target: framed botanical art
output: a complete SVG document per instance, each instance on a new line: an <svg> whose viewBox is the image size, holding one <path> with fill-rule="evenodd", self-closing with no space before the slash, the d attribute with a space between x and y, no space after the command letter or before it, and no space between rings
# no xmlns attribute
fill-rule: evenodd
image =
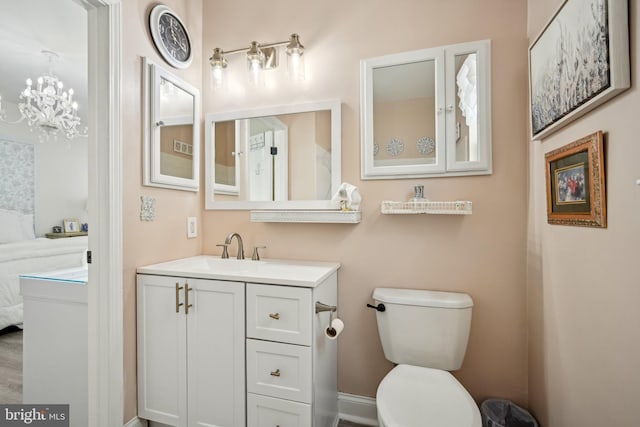
<svg viewBox="0 0 640 427"><path fill-rule="evenodd" d="M541 139L612 98L630 87L628 8L627 0L565 0L545 27L529 48L529 72L531 127L532 139Z"/></svg>
<svg viewBox="0 0 640 427"><path fill-rule="evenodd" d="M606 200L603 149L603 131L599 131L546 154L546 178L548 223L553 224L584 226L606 228Z"/></svg>

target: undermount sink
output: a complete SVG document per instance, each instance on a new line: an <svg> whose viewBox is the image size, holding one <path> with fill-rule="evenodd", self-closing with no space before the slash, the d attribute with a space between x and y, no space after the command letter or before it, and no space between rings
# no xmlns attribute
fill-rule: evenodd
<svg viewBox="0 0 640 427"><path fill-rule="evenodd" d="M284 285L314 287L339 268L340 264L336 262L313 262L290 260L264 259L255 261L249 259L239 260L233 258L225 259L215 256L200 255L137 268L137 272L141 274L169 275L174 276L178 275L187 277L248 282L270 283Z"/></svg>

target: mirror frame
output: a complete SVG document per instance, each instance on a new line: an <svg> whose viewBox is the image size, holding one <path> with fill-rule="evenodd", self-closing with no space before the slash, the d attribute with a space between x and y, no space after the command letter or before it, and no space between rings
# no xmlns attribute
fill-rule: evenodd
<svg viewBox="0 0 640 427"><path fill-rule="evenodd" d="M361 176L362 180L384 179L425 178L451 176L484 175L492 173L491 134L491 66L490 39L393 54L361 60L360 65L361 157ZM435 96L436 108L435 121L436 163L410 164L375 166L374 155L373 84L373 69L414 63L435 60ZM478 149L479 160L462 162L455 159L455 118L451 116L455 109L455 55L477 53L478 107Z"/></svg>
<svg viewBox="0 0 640 427"><path fill-rule="evenodd" d="M197 192L199 188L200 174L200 93L198 89L145 57L143 57L143 131L144 135L143 154L143 185L171 189ZM193 96L193 179L185 178L162 174L160 170L160 126L156 126L160 105L159 86L161 78L166 80Z"/></svg>
<svg viewBox="0 0 640 427"><path fill-rule="evenodd" d="M298 200L276 201L233 201L227 200L221 201L215 200L215 192L221 190L229 190L221 194L237 194L238 189L222 187L214 182L215 176L215 123L218 122L299 113L322 111L330 111L331 115L331 194L336 194L341 182L341 102L337 100L265 107L237 111L207 114L205 118L205 210L254 210L258 209L271 210L330 210L339 209L338 203L330 200ZM235 170L239 172L239 167Z"/></svg>

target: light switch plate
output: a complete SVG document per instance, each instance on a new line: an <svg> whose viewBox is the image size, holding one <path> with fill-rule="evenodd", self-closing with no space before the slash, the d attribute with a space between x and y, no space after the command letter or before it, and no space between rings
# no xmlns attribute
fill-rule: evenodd
<svg viewBox="0 0 640 427"><path fill-rule="evenodd" d="M197 228L197 217L187 217L187 237L189 238L193 238L197 237L198 233Z"/></svg>

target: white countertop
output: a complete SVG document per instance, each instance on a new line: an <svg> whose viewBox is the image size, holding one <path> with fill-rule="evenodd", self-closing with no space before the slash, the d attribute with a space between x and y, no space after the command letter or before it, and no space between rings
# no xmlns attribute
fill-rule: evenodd
<svg viewBox="0 0 640 427"><path fill-rule="evenodd" d="M147 274L196 278L272 284L307 287L315 287L340 268L340 264L336 262L316 262L287 260L265 259L254 261L250 259L240 260L233 258L225 259L215 256L202 255L193 257L180 259L162 263L145 266L136 268L139 274Z"/></svg>
<svg viewBox="0 0 640 427"><path fill-rule="evenodd" d="M20 294L26 299L33 298L87 304L87 289L88 271L86 267L76 267L78 268L63 269L50 272L23 274L19 276L20 282Z"/></svg>
<svg viewBox="0 0 640 427"><path fill-rule="evenodd" d="M45 280L57 282L65 282L82 284L86 284L88 280L88 269L85 267L80 267L76 268L72 268L59 270L48 272L21 274L19 278Z"/></svg>

